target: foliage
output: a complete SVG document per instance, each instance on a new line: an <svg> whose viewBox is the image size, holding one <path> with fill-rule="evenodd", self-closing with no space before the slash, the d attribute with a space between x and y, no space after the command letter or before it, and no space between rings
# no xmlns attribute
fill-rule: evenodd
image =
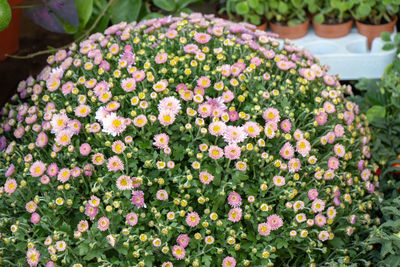
<svg viewBox="0 0 400 267"><path fill-rule="evenodd" d="M363 22L372 24L377 25L385 23L392 21L392 16L399 12L400 0L367 0L369 1L361 0L355 0L354 6L351 12L353 17L357 20Z"/></svg>
<svg viewBox="0 0 400 267"><path fill-rule="evenodd" d="M365 248L361 238L375 224L370 214L378 180L370 160L370 131L358 106L344 97L349 88L340 84L335 76L329 75L311 54L287 43L282 45L268 33L256 31L249 24L239 24L199 14L142 21L138 23L120 23L107 28L105 32L93 34L86 40L47 58L48 65L35 79L30 77L19 84L18 93L1 111L0 144L0 229L1 263L12 266L28 265L103 266L224 266L283 266L347 264L367 265L368 261L357 255Z"/></svg>
<svg viewBox="0 0 400 267"><path fill-rule="evenodd" d="M265 15L270 22L279 23L285 25L292 26L300 24L307 20L306 7L307 9L306 2L302 0L269 0L266 6Z"/></svg>
<svg viewBox="0 0 400 267"><path fill-rule="evenodd" d="M306 0L307 6L310 13L314 15L313 20L320 24L324 23L329 24L329 21L333 21L337 23L341 23L351 18L350 10L352 9L355 0Z"/></svg>
<svg viewBox="0 0 400 267"><path fill-rule="evenodd" d="M243 0L226 0L226 6L222 8L219 12L226 12L231 20L234 18L232 14L233 12L243 17L243 21L251 23L255 25L259 25L263 23L265 19L264 15L268 1L264 0L249 0L251 1Z"/></svg>

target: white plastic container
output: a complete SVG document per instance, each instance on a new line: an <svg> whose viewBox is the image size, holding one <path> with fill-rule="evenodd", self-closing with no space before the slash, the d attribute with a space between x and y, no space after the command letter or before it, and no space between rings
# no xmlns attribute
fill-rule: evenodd
<svg viewBox="0 0 400 267"><path fill-rule="evenodd" d="M356 28L352 29L349 35L341 38L331 39L322 38L315 35L314 31L311 27L305 37L291 41L300 47L305 48L311 51L315 57L319 58L322 65L329 65L330 69L327 73L334 74L339 74L341 80L356 80L360 78L381 78L386 66L392 62L396 53L395 49L388 51L382 50L384 43L380 37L373 40L371 50L368 52L367 43L367 38L359 34ZM393 39L395 33L391 34Z"/></svg>

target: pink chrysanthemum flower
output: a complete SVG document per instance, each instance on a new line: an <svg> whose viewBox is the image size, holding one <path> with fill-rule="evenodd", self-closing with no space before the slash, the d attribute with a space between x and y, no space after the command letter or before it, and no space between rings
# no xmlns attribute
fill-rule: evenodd
<svg viewBox="0 0 400 267"><path fill-rule="evenodd" d="M253 138L257 137L260 133L261 131L259 126L258 123L250 121L247 121L243 126L243 128L245 132L249 137Z"/></svg>
<svg viewBox="0 0 400 267"><path fill-rule="evenodd" d="M40 133L39 133L36 140L36 144L38 147L42 147L46 146L46 145L48 142L48 135L47 137L46 133L42 132Z"/></svg>
<svg viewBox="0 0 400 267"><path fill-rule="evenodd" d="M209 151L209 156L213 159L220 159L224 154L223 149L217 146L210 146L209 150L208 153Z"/></svg>
<svg viewBox="0 0 400 267"><path fill-rule="evenodd" d="M161 64L165 63L168 59L168 54L166 53L159 53L161 54L157 54L155 57L155 61L157 64Z"/></svg>
<svg viewBox="0 0 400 267"><path fill-rule="evenodd" d="M330 157L328 161L328 167L333 170L335 170L339 168L340 163L338 159L334 157Z"/></svg>
<svg viewBox="0 0 400 267"><path fill-rule="evenodd" d="M40 222L41 218L39 214L35 212L31 214L31 220L30 218L31 223L36 224Z"/></svg>
<svg viewBox="0 0 400 267"><path fill-rule="evenodd" d="M172 249L172 254L176 259L181 260L185 257L186 252L184 248L182 246L174 245Z"/></svg>
<svg viewBox="0 0 400 267"><path fill-rule="evenodd" d="M28 263L30 267L35 266L37 266L39 262L40 258L40 252L38 251L34 248L29 248L26 254L26 258Z"/></svg>
<svg viewBox="0 0 400 267"><path fill-rule="evenodd" d="M76 107L75 111L75 115L78 117L85 117L89 115L91 111L91 110L90 106L86 105L78 105L80 106Z"/></svg>
<svg viewBox="0 0 400 267"><path fill-rule="evenodd" d="M242 216L242 209L240 208L232 208L228 213L228 220L230 220L232 222L237 222L241 220Z"/></svg>
<svg viewBox="0 0 400 267"><path fill-rule="evenodd" d="M105 118L101 121L103 126L103 127L102 131L115 137L125 131L126 127L125 120L124 118L117 115L117 114L113 112L105 116Z"/></svg>
<svg viewBox="0 0 400 267"><path fill-rule="evenodd" d="M294 149L292 145L288 142L286 142L281 149L280 152L281 157L288 160L291 159L294 155Z"/></svg>
<svg viewBox="0 0 400 267"><path fill-rule="evenodd" d="M345 131L344 127L340 124L337 124L334 129L334 133L336 137L342 137L344 135Z"/></svg>
<svg viewBox="0 0 400 267"><path fill-rule="evenodd" d="M319 213L319 214L316 215L314 219L315 224L320 227L323 227L326 223L326 217L323 215Z"/></svg>
<svg viewBox="0 0 400 267"><path fill-rule="evenodd" d="M335 106L335 105L328 101L326 101L323 106L326 113L331 114L335 112L336 111Z"/></svg>
<svg viewBox="0 0 400 267"><path fill-rule="evenodd" d="M324 125L327 121L327 114L325 112L321 112L315 116L315 120L318 124L319 125Z"/></svg>
<svg viewBox="0 0 400 267"><path fill-rule="evenodd" d="M209 42L211 38L212 37L208 34L204 33L195 33L193 37L196 42L200 44L205 44Z"/></svg>
<svg viewBox="0 0 400 267"><path fill-rule="evenodd" d="M199 180L200 178L201 183L206 184L208 184L212 182L214 178L214 176L206 171L201 171L199 175Z"/></svg>
<svg viewBox="0 0 400 267"><path fill-rule="evenodd" d="M325 202L322 200L318 198L316 198L312 203L311 209L312 207L312 212L316 213L318 212L322 212L324 210L325 206Z"/></svg>
<svg viewBox="0 0 400 267"><path fill-rule="evenodd" d="M301 166L301 163L299 159L297 158L294 158L290 159L288 164L289 166L289 171L290 173L294 173L300 170Z"/></svg>
<svg viewBox="0 0 400 267"><path fill-rule="evenodd" d="M189 243L190 239L188 235L186 234L180 234L177 239L176 241L178 244L184 248L186 248Z"/></svg>
<svg viewBox="0 0 400 267"><path fill-rule="evenodd" d="M270 139L274 138L276 133L277 127L277 123L275 122L268 122L265 124L264 131L265 135Z"/></svg>
<svg viewBox="0 0 400 267"><path fill-rule="evenodd" d="M163 190L158 190L156 194L156 198L159 200L164 201L164 200L168 200L168 195L167 191L162 189Z"/></svg>
<svg viewBox="0 0 400 267"><path fill-rule="evenodd" d="M278 215L274 214L267 217L267 222L268 224L271 228L271 230L276 230L283 226L283 220Z"/></svg>
<svg viewBox="0 0 400 267"><path fill-rule="evenodd" d="M307 194L309 199L311 200L315 200L318 196L318 192L317 189L311 189L307 192L309 193Z"/></svg>
<svg viewBox="0 0 400 267"><path fill-rule="evenodd" d="M304 202L299 200L297 201L295 201L293 205L293 208L296 213L298 211L304 209Z"/></svg>
<svg viewBox="0 0 400 267"><path fill-rule="evenodd" d="M60 170L58 174L57 179L58 180L63 183L67 182L69 179L71 175L71 171L67 168L64 168Z"/></svg>
<svg viewBox="0 0 400 267"><path fill-rule="evenodd" d="M135 126L140 128L144 127L147 123L148 121L145 115L142 114L134 118L133 122Z"/></svg>
<svg viewBox="0 0 400 267"><path fill-rule="evenodd" d="M167 126L172 124L175 120L175 115L172 111L168 110L161 110L159 114L158 119L163 126Z"/></svg>
<svg viewBox="0 0 400 267"><path fill-rule="evenodd" d="M169 83L165 80L160 80L162 81L159 81L153 85L153 89L157 92L161 92L165 90L167 88L168 84Z"/></svg>
<svg viewBox="0 0 400 267"><path fill-rule="evenodd" d="M126 146L125 145L122 141L118 140L116 141L114 141L112 145L112 151L117 154L122 154L125 150Z"/></svg>
<svg viewBox="0 0 400 267"><path fill-rule="evenodd" d="M311 146L308 140L304 139L301 139L296 142L296 151L304 157L308 155L311 149Z"/></svg>
<svg viewBox="0 0 400 267"><path fill-rule="evenodd" d="M132 77L134 78L136 82L141 82L146 76L145 72L142 70L137 70L132 73Z"/></svg>
<svg viewBox="0 0 400 267"><path fill-rule="evenodd" d="M238 161L235 166L237 170L244 171L247 169L247 163L243 161Z"/></svg>
<svg viewBox="0 0 400 267"><path fill-rule="evenodd" d="M212 108L210 104L206 103L203 103L198 106L198 113L204 118L209 117L212 113Z"/></svg>
<svg viewBox="0 0 400 267"><path fill-rule="evenodd" d="M106 217L102 217L98 219L98 224L97 226L100 231L106 231L109 227L110 222L108 218Z"/></svg>
<svg viewBox="0 0 400 267"><path fill-rule="evenodd" d="M263 118L264 118L266 122L273 122L278 123L280 119L279 111L275 108L267 108L263 113Z"/></svg>
<svg viewBox="0 0 400 267"><path fill-rule="evenodd" d="M226 127L227 127L225 123L221 121L218 121L210 123L209 128L208 126L210 134L216 136L222 136L224 134Z"/></svg>
<svg viewBox="0 0 400 267"><path fill-rule="evenodd" d="M92 163L95 165L101 165L105 162L104 157L105 156L101 153L95 153L97 154L93 154L92 157Z"/></svg>
<svg viewBox="0 0 400 267"><path fill-rule="evenodd" d="M343 157L345 155L346 151L344 146L340 144L335 144L334 148L334 152L336 156L341 157Z"/></svg>
<svg viewBox="0 0 400 267"><path fill-rule="evenodd" d="M227 199L228 200L228 204L233 207L237 207L241 206L242 202L242 198L241 198L240 194L236 193L238 192L232 191L229 195Z"/></svg>
<svg viewBox="0 0 400 267"><path fill-rule="evenodd" d="M38 177L42 175L45 171L46 170L46 166L43 162L39 161L37 161L33 163L30 168L30 174L34 177Z"/></svg>
<svg viewBox="0 0 400 267"><path fill-rule="evenodd" d="M98 213L98 208L94 207L88 203L87 204L85 210L85 215L86 215L91 218L92 221L95 218Z"/></svg>
<svg viewBox="0 0 400 267"><path fill-rule="evenodd" d="M239 146L235 144L230 144L224 147L224 151L225 157L231 160L239 159L241 155L241 150Z"/></svg>
<svg viewBox="0 0 400 267"><path fill-rule="evenodd" d="M122 89L126 92L131 92L135 90L136 88L136 80L133 78L129 78L122 80L121 85Z"/></svg>
<svg viewBox="0 0 400 267"><path fill-rule="evenodd" d="M223 135L224 140L229 144L236 144L242 142L246 139L247 135L243 128L244 127L232 126L227 126Z"/></svg>
<svg viewBox="0 0 400 267"><path fill-rule="evenodd" d="M171 111L174 115L178 114L181 109L180 101L176 98L172 96L168 97L166 97L161 100L158 105L158 110L161 111L167 110Z"/></svg>
<svg viewBox="0 0 400 267"><path fill-rule="evenodd" d="M173 266L172 262L168 261L169 262L164 262L161 267L173 267Z"/></svg>
<svg viewBox="0 0 400 267"><path fill-rule="evenodd" d="M236 262L235 258L231 257L225 257L222 263L222 267L234 267L236 266Z"/></svg>
<svg viewBox="0 0 400 267"><path fill-rule="evenodd" d="M198 225L200 221L200 218L197 212L191 212L187 214L186 218L186 222L190 227L194 227Z"/></svg>
<svg viewBox="0 0 400 267"><path fill-rule="evenodd" d="M52 128L52 132L55 133L57 133L62 130L66 128L69 121L69 119L67 115L61 113L59 114L54 114L50 122Z"/></svg>
<svg viewBox="0 0 400 267"><path fill-rule="evenodd" d="M132 181L130 177L125 175L122 175L117 179L116 184L117 188L120 190L131 190L132 188Z"/></svg>
<svg viewBox="0 0 400 267"><path fill-rule="evenodd" d="M36 211L37 205L34 201L29 201L28 204L27 202L25 207L27 212L32 213Z"/></svg>
<svg viewBox="0 0 400 267"><path fill-rule="evenodd" d="M164 148L168 147L169 140L169 136L167 134L163 133L162 134L158 134L154 136L154 137L155 142L153 142L153 145L159 148Z"/></svg>
<svg viewBox="0 0 400 267"><path fill-rule="evenodd" d="M275 185L276 186L281 186L285 185L285 178L281 176L274 176L273 178L273 182Z"/></svg>
<svg viewBox="0 0 400 267"><path fill-rule="evenodd" d="M262 224L258 224L258 230L259 234L263 236L267 236L269 235L271 230L271 226L267 223L260 223Z"/></svg>
<svg viewBox="0 0 400 267"><path fill-rule="evenodd" d="M318 239L323 242L329 239L329 233L325 230L321 231L318 235Z"/></svg>
<svg viewBox="0 0 400 267"><path fill-rule="evenodd" d="M83 233L87 231L89 227L88 221L86 220L81 220L78 224L78 226L77 227L79 232Z"/></svg>
<svg viewBox="0 0 400 267"><path fill-rule="evenodd" d="M11 177L15 172L15 165L13 164L11 164L8 168L6 172L5 173L5 177Z"/></svg>
<svg viewBox="0 0 400 267"><path fill-rule="evenodd" d="M280 124L281 129L286 133L289 133L291 129L292 126L290 120L288 119L284 119L286 120L283 120Z"/></svg>
<svg viewBox="0 0 400 267"><path fill-rule="evenodd" d="M126 223L131 226L135 226L136 225L138 221L138 217L136 213L135 212L131 212L126 215Z"/></svg>
<svg viewBox="0 0 400 267"><path fill-rule="evenodd" d="M114 156L110 158L109 158L107 163L107 167L109 171L115 172L117 171L124 170L124 165L120 158L118 156Z"/></svg>
<svg viewBox="0 0 400 267"><path fill-rule="evenodd" d="M68 129L64 130L63 130L59 132L58 132L55 139L56 143L62 146L66 146L70 144L71 142L71 140L73 133Z"/></svg>
<svg viewBox="0 0 400 267"><path fill-rule="evenodd" d="M132 191L132 196L131 200L132 204L138 207L138 208L145 207L147 207L146 206L144 202L144 192L139 190L140 191Z"/></svg>
<svg viewBox="0 0 400 267"><path fill-rule="evenodd" d="M47 174L51 177L55 177L58 174L59 170L59 169L56 163L52 163L48 166L47 170Z"/></svg>

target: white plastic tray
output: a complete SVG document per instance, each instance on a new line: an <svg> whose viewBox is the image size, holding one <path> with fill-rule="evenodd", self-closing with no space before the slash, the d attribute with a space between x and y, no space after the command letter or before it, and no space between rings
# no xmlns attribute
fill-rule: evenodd
<svg viewBox="0 0 400 267"><path fill-rule="evenodd" d="M329 74L339 74L341 80L355 80L361 78L380 78L382 75L386 66L392 62L396 53L395 49L388 51L382 50L384 43L380 37L373 40L371 50L368 52L367 43L367 38L359 34L356 28L352 28L350 34L341 38L332 39L322 38L315 35L314 31L311 26L305 37L290 41L301 47L310 50L314 56L320 59L321 64L330 66ZM396 31L392 35L392 40L395 33Z"/></svg>

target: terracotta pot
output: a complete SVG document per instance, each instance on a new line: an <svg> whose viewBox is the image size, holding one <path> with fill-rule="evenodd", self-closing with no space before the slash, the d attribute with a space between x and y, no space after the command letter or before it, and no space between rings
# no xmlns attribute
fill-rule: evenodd
<svg viewBox="0 0 400 267"><path fill-rule="evenodd" d="M262 31L266 31L267 27L267 22L265 22L262 24L257 26L257 29Z"/></svg>
<svg viewBox="0 0 400 267"><path fill-rule="evenodd" d="M19 48L19 38L20 24L21 18L20 20L22 10L19 8L13 8L13 7L21 4L24 0L7 0L12 9L12 17L9 26L4 30L0 32L0 62L6 58L5 54L11 54L16 52Z"/></svg>
<svg viewBox="0 0 400 267"><path fill-rule="evenodd" d="M353 24L353 20L350 20L346 22L339 24L320 24L316 22L313 20L312 22L314 29L316 35L323 38L338 38L343 37L349 34L351 30Z"/></svg>
<svg viewBox="0 0 400 267"><path fill-rule="evenodd" d="M279 38L286 39L297 39L302 37L306 35L307 33L310 20L307 17L307 19L304 23L294 26L290 26L278 25L274 23L270 22L270 26L273 33L277 33L279 36Z"/></svg>
<svg viewBox="0 0 400 267"><path fill-rule="evenodd" d="M391 22L385 24L377 25L366 24L358 21L356 21L356 25L358 30L360 34L367 37L368 41L368 47L370 50L372 42L376 37L380 37L381 33L383 32L387 32L392 33L396 24L398 18L397 15L394 15Z"/></svg>

